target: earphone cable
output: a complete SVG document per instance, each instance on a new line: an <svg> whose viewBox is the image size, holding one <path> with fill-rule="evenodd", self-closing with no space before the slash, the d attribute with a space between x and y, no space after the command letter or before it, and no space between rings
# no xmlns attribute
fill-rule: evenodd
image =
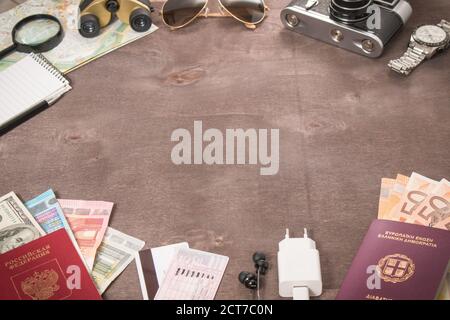
<svg viewBox="0 0 450 320"><path fill-rule="evenodd" d="M258 268L257 271L257 299L260 300L261 300L260 293L260 268Z"/></svg>

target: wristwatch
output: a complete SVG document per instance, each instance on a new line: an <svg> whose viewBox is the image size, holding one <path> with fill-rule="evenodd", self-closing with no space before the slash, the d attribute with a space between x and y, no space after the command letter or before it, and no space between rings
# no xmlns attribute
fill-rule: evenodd
<svg viewBox="0 0 450 320"><path fill-rule="evenodd" d="M450 22L443 20L438 25L423 25L418 27L413 33L407 50L401 58L390 61L388 65L391 70L403 75L408 75L419 65L425 60L432 58L435 54L444 50L450 47Z"/></svg>

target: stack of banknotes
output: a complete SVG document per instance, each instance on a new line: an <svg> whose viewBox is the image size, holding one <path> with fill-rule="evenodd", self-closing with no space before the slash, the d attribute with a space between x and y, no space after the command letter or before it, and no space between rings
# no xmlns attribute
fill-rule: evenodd
<svg viewBox="0 0 450 320"><path fill-rule="evenodd" d="M410 177L399 174L395 179L385 178L382 179L379 203L378 219L383 219L418 224L450 231L450 182L445 179L438 181L433 180L417 173L413 173Z"/></svg>
<svg viewBox="0 0 450 320"><path fill-rule="evenodd" d="M412 173L410 177L399 174L395 179L387 178L383 178L381 184L379 203L378 218L383 219L415 224L442 229L450 231L450 182L445 179L437 181L416 173ZM450 300L450 271L447 276L440 294L438 298L442 300Z"/></svg>
<svg viewBox="0 0 450 320"><path fill-rule="evenodd" d="M22 202L16 194L12 192L0 197L0 254L4 253L52 232L64 228L67 232L97 287L101 295L112 282L127 266L134 258L137 252L142 249L145 243L140 240L125 234L108 226L110 217L114 204L110 202L57 199L54 192L50 189L42 194L26 202Z"/></svg>

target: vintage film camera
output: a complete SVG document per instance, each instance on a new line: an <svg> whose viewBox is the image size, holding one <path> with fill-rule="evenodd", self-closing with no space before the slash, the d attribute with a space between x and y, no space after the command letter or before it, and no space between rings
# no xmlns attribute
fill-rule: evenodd
<svg viewBox="0 0 450 320"><path fill-rule="evenodd" d="M284 25L289 29L297 32L371 58L379 57L383 52L384 48L401 27L407 22L412 13L412 8L406 0L293 0L286 8L281 11L281 19Z"/></svg>
<svg viewBox="0 0 450 320"><path fill-rule="evenodd" d="M133 30L140 32L144 32L149 30L152 24L150 13L154 11L149 0L82 0L79 7L80 9L80 20L79 31L81 35L88 38L92 38L98 36L101 28L105 27L114 21L118 18L123 22L129 24Z"/></svg>

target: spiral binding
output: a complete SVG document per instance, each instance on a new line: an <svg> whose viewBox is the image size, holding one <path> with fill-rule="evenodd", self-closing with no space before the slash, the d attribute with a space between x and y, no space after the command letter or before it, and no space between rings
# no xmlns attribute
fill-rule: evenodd
<svg viewBox="0 0 450 320"><path fill-rule="evenodd" d="M59 80L65 84L68 84L69 82L61 72L47 59L41 54L39 53L30 53L30 56L38 63L42 66Z"/></svg>

